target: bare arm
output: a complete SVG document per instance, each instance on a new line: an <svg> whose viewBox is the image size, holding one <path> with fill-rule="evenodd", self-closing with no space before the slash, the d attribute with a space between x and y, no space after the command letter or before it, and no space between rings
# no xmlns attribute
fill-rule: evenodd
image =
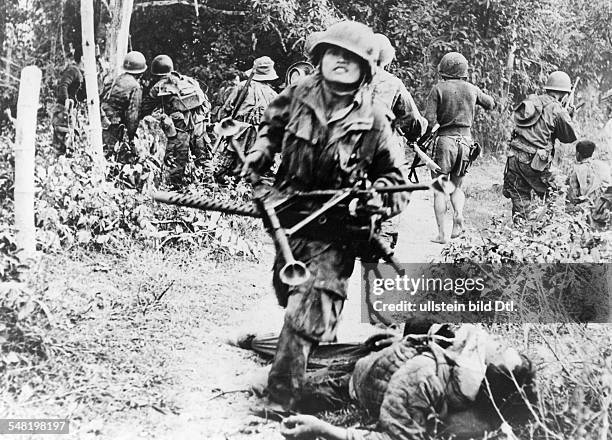
<svg viewBox="0 0 612 440"><path fill-rule="evenodd" d="M478 89L477 94L477 99L476 103L482 107L486 110L490 110L494 108L496 104L495 103L494 99L489 95L483 92L482 90Z"/></svg>
<svg viewBox="0 0 612 440"><path fill-rule="evenodd" d="M420 113L412 96L402 83L399 96L392 110L396 117L398 126L402 129L405 135L410 139L415 139L422 135L427 127L428 123L426 119Z"/></svg>

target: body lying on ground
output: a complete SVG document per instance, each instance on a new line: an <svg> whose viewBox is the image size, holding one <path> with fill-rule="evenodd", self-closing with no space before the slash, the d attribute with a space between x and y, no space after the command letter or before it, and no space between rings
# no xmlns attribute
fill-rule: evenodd
<svg viewBox="0 0 612 440"><path fill-rule="evenodd" d="M374 337L362 344L340 344L334 357L334 345L320 346L311 359L319 368L310 369L297 410L308 413L339 409L354 401L377 421L374 425L361 429L336 427L311 415L295 415L282 420L281 433L287 438L299 438L403 440L419 439L438 434L460 438L471 438L498 429L502 423L502 417L510 423L526 422L529 413L528 406L535 401L534 382L534 371L529 360L477 326L467 324L456 327L433 325L427 334L406 336L391 343ZM256 338L249 342L250 347L265 354L273 350L274 340L266 337L263 342Z"/></svg>

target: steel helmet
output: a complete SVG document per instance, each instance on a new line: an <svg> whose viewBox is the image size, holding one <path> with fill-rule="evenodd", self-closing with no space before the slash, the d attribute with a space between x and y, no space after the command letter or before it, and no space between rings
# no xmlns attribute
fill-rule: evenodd
<svg viewBox="0 0 612 440"><path fill-rule="evenodd" d="M572 88L571 80L568 74L562 71L554 71L549 75L546 83L544 87L545 90L551 90L565 92L571 92Z"/></svg>
<svg viewBox="0 0 612 440"><path fill-rule="evenodd" d="M449 52L443 56L438 66L438 70L441 75L445 77L458 79L461 78L466 78L468 75L468 62L466 58L461 54L457 52Z"/></svg>
<svg viewBox="0 0 612 440"><path fill-rule="evenodd" d="M129 73L136 74L142 73L147 70L146 60L144 56L141 52L136 51L132 51L127 53L124 59L123 66L123 70Z"/></svg>
<svg viewBox="0 0 612 440"><path fill-rule="evenodd" d="M151 67L151 73L155 75L166 75L174 71L173 61L168 55L163 54L155 57L152 62Z"/></svg>
<svg viewBox="0 0 612 440"><path fill-rule="evenodd" d="M315 31L306 37L304 44L304 47L303 52L305 56L309 56L310 53L312 48L317 41L322 35L325 32L321 31Z"/></svg>
<svg viewBox="0 0 612 440"><path fill-rule="evenodd" d="M395 50L390 41L386 36L380 33L375 34L376 38L379 47L378 66L383 67L389 65L395 57Z"/></svg>
<svg viewBox="0 0 612 440"><path fill-rule="evenodd" d="M367 25L353 21L342 21L331 26L319 36L312 47L309 54L311 59L316 66L319 63L323 54L322 48L326 45L332 45L340 47L353 53L363 60L367 67L366 76L366 81L370 81L375 71L378 57L378 50L374 33Z"/></svg>

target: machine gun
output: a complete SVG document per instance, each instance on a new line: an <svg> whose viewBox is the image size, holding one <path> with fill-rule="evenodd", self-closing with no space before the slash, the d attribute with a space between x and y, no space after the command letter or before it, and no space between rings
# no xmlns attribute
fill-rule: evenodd
<svg viewBox="0 0 612 440"><path fill-rule="evenodd" d="M441 169L426 153L427 151L432 149L436 134L439 128L439 124L436 123L432 128L432 129L413 144L413 148L416 153L410 168L408 179L417 185L419 182L418 176L416 172L417 168L424 166L428 167L434 171Z"/></svg>
<svg viewBox="0 0 612 440"><path fill-rule="evenodd" d="M362 179L352 187L332 190L298 191L287 194L276 193L270 188L266 191L261 184L255 188L254 202L247 205L209 200L197 195L188 195L170 192L157 192L153 194L154 200L164 203L263 219L264 225L273 237L286 263L279 273L281 281L289 285L299 285L307 281L310 275L305 265L293 257L288 238L297 235L310 233L315 237L320 237L321 225L330 230L329 235L336 238L344 236L352 241L364 241L369 243L380 256L393 266L398 273L402 273L399 263L393 256L393 252L378 235L381 220L389 215L389 209L367 204L377 194L388 194L432 189L448 193L454 189L447 176L442 176L430 183L424 184L409 184L390 186L369 186L366 180Z"/></svg>

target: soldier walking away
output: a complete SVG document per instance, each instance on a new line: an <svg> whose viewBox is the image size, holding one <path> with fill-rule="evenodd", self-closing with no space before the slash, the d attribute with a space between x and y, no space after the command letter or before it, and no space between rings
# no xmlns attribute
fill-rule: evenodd
<svg viewBox="0 0 612 440"><path fill-rule="evenodd" d="M140 106L142 102L142 88L139 80L142 74L147 68L146 61L144 55L136 50L125 55L123 66L123 72L110 83L106 84L102 93L101 105L104 151L107 158L113 155L117 143L122 142L127 135L128 141L132 141L138 127Z"/></svg>
<svg viewBox="0 0 612 440"><path fill-rule="evenodd" d="M554 180L550 168L554 154L554 146L557 139L564 143L570 143L577 140L569 112L569 104L567 100L572 90L571 78L564 72L556 71L550 74L544 87L545 93L540 95L531 95L517 106L514 112L515 127L509 144L508 155L504 176L503 195L512 200L512 214L515 221L528 218L532 198L532 190L540 198L546 196L554 186ZM563 107L567 103L568 109Z"/></svg>
<svg viewBox="0 0 612 440"><path fill-rule="evenodd" d="M317 72L286 88L268 107L264 115L256 141L246 159L242 174L253 178L269 168L276 153L281 153L281 163L273 186L281 192L350 188L366 174L369 182L379 185L406 184L405 175L402 171L403 154L391 131L388 112L383 105L374 102L369 85L374 75L378 53L373 32L368 26L357 22L345 21L333 25L324 32L313 46L310 55L313 65L317 66ZM295 286L282 284L279 272L285 263L281 251L277 252L273 268L273 284L280 305L286 308L284 323L268 382L269 397L290 409L300 398L309 352L321 342L334 341L357 252L353 240L337 232L348 226L343 224L331 225L333 219L328 217L327 222L290 237L289 243L295 258L305 263L312 275L305 283ZM405 193L395 193L383 201L393 214L399 213L407 200ZM303 203L306 211L317 209L321 205L312 201Z"/></svg>
<svg viewBox="0 0 612 440"><path fill-rule="evenodd" d="M449 175L456 187L450 198L454 212L451 238L456 238L463 233L463 213L465 197L462 187L463 179L471 162L478 156L480 148L473 140L471 131L477 104L487 110L494 108L495 103L492 97L484 93L481 89L467 81L468 73L468 61L461 53L451 52L443 56L438 66L438 71L442 79L432 89L427 100L425 115L430 127L440 124L434 146L434 160L441 169L439 173L431 171L433 175L440 174ZM446 195L435 192L434 197L434 208L439 234L431 241L442 244L447 243L445 221L447 202Z"/></svg>
<svg viewBox="0 0 612 440"><path fill-rule="evenodd" d="M400 79L386 70L395 57L395 50L388 38L382 34L376 34L376 38L379 48L379 54L377 62L378 67L372 82L372 95L386 106L393 116L392 127L398 143L403 147L405 141L400 137L400 132L410 140L414 140L423 135L427 127L427 120L422 117L410 93ZM388 241L389 246L393 249L397 243L400 217L397 216L382 223L381 237Z"/></svg>
<svg viewBox="0 0 612 440"><path fill-rule="evenodd" d="M274 62L268 55L255 59L252 69L244 73L250 78L233 87L219 115L221 119L230 117L247 124L233 139L234 144L246 154L255 141L258 127L262 119L264 111L272 100L278 95L270 85L270 82L277 80L278 76L274 68ZM229 143L225 143L219 154L218 163L214 176L219 180L224 180L224 176L231 174L239 166L237 156L233 148Z"/></svg>
<svg viewBox="0 0 612 440"><path fill-rule="evenodd" d="M203 168L211 157L210 144L206 131L206 127L210 117L210 102L196 80L175 71L172 59L166 55L159 55L151 62L151 73L159 79L144 99L142 109L143 116L157 112L170 117L164 119L165 129L168 140L164 161L169 170L169 183L175 189L183 188L188 182L187 168L192 154L196 166Z"/></svg>
<svg viewBox="0 0 612 440"><path fill-rule="evenodd" d="M83 74L84 68L82 60L82 49L77 47L72 58L67 66L62 73L56 89L56 103L53 110L52 116L53 138L53 143L59 154L67 154L67 143L70 133L74 128L70 122L73 118L73 114L76 110L74 105L78 102L83 102L86 98Z"/></svg>

